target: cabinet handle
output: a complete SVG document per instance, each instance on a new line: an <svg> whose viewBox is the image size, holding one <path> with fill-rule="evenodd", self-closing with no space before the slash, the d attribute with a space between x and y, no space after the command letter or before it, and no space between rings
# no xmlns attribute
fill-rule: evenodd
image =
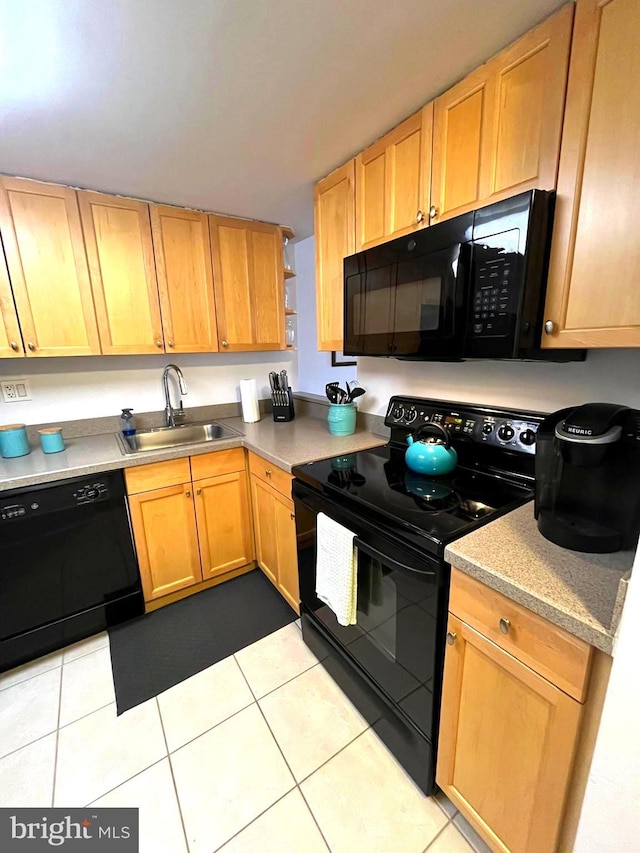
<svg viewBox="0 0 640 853"><path fill-rule="evenodd" d="M424 215L422 210L418 210L416 218L416 222L419 223L423 222L424 218Z"/></svg>
<svg viewBox="0 0 640 853"><path fill-rule="evenodd" d="M290 519L293 521L295 521L295 514L293 513L290 514Z"/></svg>
<svg viewBox="0 0 640 853"><path fill-rule="evenodd" d="M161 339L156 339L156 346L162 350L163 344Z"/></svg>
<svg viewBox="0 0 640 853"><path fill-rule="evenodd" d="M200 488L198 488L196 492L196 493L199 497L202 493L202 489Z"/></svg>
<svg viewBox="0 0 640 853"><path fill-rule="evenodd" d="M169 348L173 348L174 346L174 342L171 340L170 339L167 343L167 344Z"/></svg>
<svg viewBox="0 0 640 853"><path fill-rule="evenodd" d="M19 351L19 346L17 342L13 341L11 343L10 341L10 346L13 351Z"/></svg>
<svg viewBox="0 0 640 853"><path fill-rule="evenodd" d="M190 490L186 490L185 495L188 498L192 497L191 496L191 492Z"/></svg>
<svg viewBox="0 0 640 853"><path fill-rule="evenodd" d="M36 347L35 343L31 342L29 342L28 345L28 349L33 352L36 351Z"/></svg>
<svg viewBox="0 0 640 853"><path fill-rule="evenodd" d="M457 638L457 633L455 632L448 632L446 636L446 640L448 645L453 645L455 641Z"/></svg>
<svg viewBox="0 0 640 853"><path fill-rule="evenodd" d="M547 335L550 335L554 333L555 329L555 325L553 321L549 320L545 322L544 326L544 330Z"/></svg>
<svg viewBox="0 0 640 853"><path fill-rule="evenodd" d="M432 205L429 210L429 216L432 220L438 216L438 209L436 206Z"/></svg>
<svg viewBox="0 0 640 853"><path fill-rule="evenodd" d="M510 630L511 624L509 619L501 618L499 622L499 628L502 634L507 635Z"/></svg>
<svg viewBox="0 0 640 853"><path fill-rule="evenodd" d="M226 340L223 340L221 343L224 348L227 348L229 344L228 343Z"/></svg>
<svg viewBox="0 0 640 853"><path fill-rule="evenodd" d="M270 469L266 469L265 472L266 476L269 478L271 478L272 474L272 472Z"/></svg>

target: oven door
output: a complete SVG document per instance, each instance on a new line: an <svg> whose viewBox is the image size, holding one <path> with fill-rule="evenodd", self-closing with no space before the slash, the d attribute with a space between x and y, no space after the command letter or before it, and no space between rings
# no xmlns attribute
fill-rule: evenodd
<svg viewBox="0 0 640 853"><path fill-rule="evenodd" d="M448 576L446 565L427 555L419 554L349 510L312 491L298 481L294 481L294 494L298 532L298 558L302 609L343 653L353 666L414 726L430 741L435 742L440 695ZM357 625L345 627L339 624L332 610L315 595L316 563L316 520L318 512L323 512L355 533L358 565L357 586Z"/></svg>

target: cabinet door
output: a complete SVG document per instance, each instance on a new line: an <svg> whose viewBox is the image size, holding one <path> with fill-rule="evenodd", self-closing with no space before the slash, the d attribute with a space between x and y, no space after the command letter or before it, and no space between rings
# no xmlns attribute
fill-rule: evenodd
<svg viewBox="0 0 640 853"><path fill-rule="evenodd" d="M282 232L277 226L238 219L209 215L213 255L215 288L219 337L222 349L229 351L279 350L285 348L284 331L284 281Z"/></svg>
<svg viewBox="0 0 640 853"><path fill-rule="evenodd" d="M438 784L493 849L513 853L536 853L554 850L560 828L583 706L455 617L449 614L448 631L454 642L446 647L437 777Z"/></svg>
<svg viewBox="0 0 640 853"><path fill-rule="evenodd" d="M343 347L343 310L344 304L343 259L355 252L355 161L351 160L318 183L314 191L317 328L317 343L319 351L340 351Z"/></svg>
<svg viewBox="0 0 640 853"><path fill-rule="evenodd" d="M79 213L75 191L65 187L22 179L0 177L0 226L16 305L28 356L61 356L100 354L100 346Z"/></svg>
<svg viewBox="0 0 640 853"><path fill-rule="evenodd" d="M559 156L574 4L568 4L438 98L435 103L432 187L431 198L431 221L449 218L471 209L532 188L555 189Z"/></svg>
<svg viewBox="0 0 640 853"><path fill-rule="evenodd" d="M91 192L79 191L78 196L102 351L107 354L155 353L164 351L164 346L148 204L131 199L110 196Z"/></svg>
<svg viewBox="0 0 640 853"><path fill-rule="evenodd" d="M202 580L193 496L191 484L183 484L129 496L129 505L145 600L150 601L194 584Z"/></svg>
<svg viewBox="0 0 640 853"><path fill-rule="evenodd" d="M293 502L279 495L276 499L276 517L278 565L277 588L292 608L299 614L300 608L297 550L296 527Z"/></svg>
<svg viewBox="0 0 640 853"><path fill-rule="evenodd" d="M151 221L165 343L168 352L218 352L218 346L209 232L206 214L190 210L156 205L150 205Z"/></svg>
<svg viewBox="0 0 640 853"><path fill-rule="evenodd" d="M415 230L427 221L426 213L428 204L431 161L432 105L430 104L403 122L359 155L356 159L356 247L357 251Z"/></svg>
<svg viewBox="0 0 640 853"><path fill-rule="evenodd" d="M640 6L636 0L578 0L572 49L545 316L542 347L640 347L640 292L637 283L640 273L640 244L634 232L640 188L640 172L638 155L640 116L640 52Z"/></svg>
<svg viewBox="0 0 640 853"><path fill-rule="evenodd" d="M196 513L202 565L202 574L204 580L230 571L250 563L254 558L253 541L246 472L242 470L197 481L193 484L196 496Z"/></svg>
<svg viewBox="0 0 640 853"><path fill-rule="evenodd" d="M252 475L251 482L254 531L255 536L256 560L261 568L273 584L277 586L278 568L278 541L276 492L256 477Z"/></svg>
<svg viewBox="0 0 640 853"><path fill-rule="evenodd" d="M492 201L533 188L552 190L556 188L573 18L573 4L568 4L501 53L490 63L494 86L493 114L486 125L491 131L491 147L488 153L489 161L483 171L485 184L481 186L481 198Z"/></svg>
<svg viewBox="0 0 640 853"><path fill-rule="evenodd" d="M25 354L12 292L1 241L0 242L0 358L21 357Z"/></svg>

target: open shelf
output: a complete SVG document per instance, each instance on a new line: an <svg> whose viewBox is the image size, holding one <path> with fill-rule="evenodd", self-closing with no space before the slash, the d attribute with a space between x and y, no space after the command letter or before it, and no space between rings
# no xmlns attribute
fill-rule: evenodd
<svg viewBox="0 0 640 853"><path fill-rule="evenodd" d="M296 315L297 312L293 309L285 309L285 315L290 316Z"/></svg>
<svg viewBox="0 0 640 853"><path fill-rule="evenodd" d="M284 270L284 277L285 279L294 277L297 275L296 274L295 270L285 269Z"/></svg>

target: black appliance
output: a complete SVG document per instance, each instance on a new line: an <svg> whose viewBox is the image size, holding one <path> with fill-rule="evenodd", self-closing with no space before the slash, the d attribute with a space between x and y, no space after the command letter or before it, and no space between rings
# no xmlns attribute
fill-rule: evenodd
<svg viewBox="0 0 640 853"><path fill-rule="evenodd" d="M344 354L360 356L382 356L422 360L459 360L465 358L583 360L584 350L540 350L554 198L555 193L533 190L461 215L346 258L344 262Z"/></svg>
<svg viewBox="0 0 640 853"><path fill-rule="evenodd" d="M591 553L603 553L635 548L640 530L640 411L613 404L592 403L563 409L548 416L539 427L535 464L536 486L535 514L540 532L548 539L564 548Z"/></svg>
<svg viewBox="0 0 640 853"><path fill-rule="evenodd" d="M450 574L444 555L445 545L533 498L535 437L542 415L409 397L392 397L384 421L392 430L388 445L295 467L293 487L296 515L302 630L305 641L425 793L433 793ZM315 594L316 553L316 518L321 511L354 533L358 559L357 580L357 625L342 627L331 610ZM458 453L459 466L447 476L429 477L411 472L404 463L407 434L428 422L443 425Z"/></svg>
<svg viewBox="0 0 640 853"><path fill-rule="evenodd" d="M123 474L119 471L0 493L0 672L101 631L110 626L143 613L144 603L138 567L129 524Z"/></svg>

